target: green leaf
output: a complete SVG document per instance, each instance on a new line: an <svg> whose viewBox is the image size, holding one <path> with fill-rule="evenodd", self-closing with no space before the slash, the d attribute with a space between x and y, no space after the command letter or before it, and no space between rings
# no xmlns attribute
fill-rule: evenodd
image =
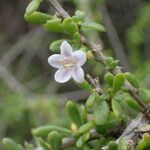
<svg viewBox="0 0 150 150"><path fill-rule="evenodd" d="M67 110L70 117L73 122L78 126L82 125L81 124L81 120L79 111L77 105L71 101L68 101L66 105Z"/></svg>
<svg viewBox="0 0 150 150"><path fill-rule="evenodd" d="M84 133L88 131L94 126L94 122L89 122L85 124L81 126L80 126L79 130L79 134L80 134Z"/></svg>
<svg viewBox="0 0 150 150"><path fill-rule="evenodd" d="M80 23L81 27L88 28L94 30L100 31L101 32L105 32L105 30L104 26L100 25L102 24L96 23L81 23L81 25Z"/></svg>
<svg viewBox="0 0 150 150"><path fill-rule="evenodd" d="M111 86L113 86L113 81L114 75L111 73L109 72L105 74L104 78L107 83Z"/></svg>
<svg viewBox="0 0 150 150"><path fill-rule="evenodd" d="M80 110L80 116L82 124L86 123L87 121L87 110L85 106L83 105L81 105Z"/></svg>
<svg viewBox="0 0 150 150"><path fill-rule="evenodd" d="M124 74L126 75L125 76L128 81L133 87L138 88L139 88L139 82L135 76L128 72Z"/></svg>
<svg viewBox="0 0 150 150"><path fill-rule="evenodd" d="M119 73L114 77L113 82L113 92L116 93L119 89L120 91L120 89L124 83L125 79L125 77L123 73Z"/></svg>
<svg viewBox="0 0 150 150"><path fill-rule="evenodd" d="M108 69L111 70L115 69L116 68L118 64L118 60L115 60L111 57L106 57L106 61Z"/></svg>
<svg viewBox="0 0 150 150"><path fill-rule="evenodd" d="M127 147L125 140L123 138L119 140L118 146L118 150L128 150Z"/></svg>
<svg viewBox="0 0 150 150"><path fill-rule="evenodd" d="M42 138L38 138L38 141L40 144L44 149L45 150L52 150L48 143L45 142Z"/></svg>
<svg viewBox="0 0 150 150"><path fill-rule="evenodd" d="M46 21L51 19L53 17L49 15L41 12L36 11L32 13L28 15L29 14L25 14L24 17L27 22L35 24L42 24L46 23Z"/></svg>
<svg viewBox="0 0 150 150"><path fill-rule="evenodd" d="M59 18L54 18L52 19L47 21L44 25L44 27L46 31L57 32L64 32L64 30L63 26L61 22L61 19Z"/></svg>
<svg viewBox="0 0 150 150"><path fill-rule="evenodd" d="M139 104L133 99L128 99L127 102L128 105L133 109L137 111L141 111L141 108Z"/></svg>
<svg viewBox="0 0 150 150"><path fill-rule="evenodd" d="M143 138L139 141L137 148L137 150L150 150L150 135L148 134L144 134Z"/></svg>
<svg viewBox="0 0 150 150"><path fill-rule="evenodd" d="M117 150L117 144L115 142L111 141L111 143L110 141L108 146L110 150Z"/></svg>
<svg viewBox="0 0 150 150"><path fill-rule="evenodd" d="M113 98L112 101L112 108L114 113L116 117L120 120L122 119L122 112L123 114L121 106L117 100Z"/></svg>
<svg viewBox="0 0 150 150"><path fill-rule="evenodd" d="M62 43L65 39L60 39L62 40L56 40L51 43L49 49L53 52L59 52L60 51L60 47Z"/></svg>
<svg viewBox="0 0 150 150"><path fill-rule="evenodd" d="M62 138L60 134L56 131L53 131L49 133L48 136L48 142L54 150L58 150L60 147L62 143Z"/></svg>
<svg viewBox="0 0 150 150"><path fill-rule="evenodd" d="M84 82L79 84L80 83L76 83L79 87L83 89L83 90L92 91L92 88L90 84L85 80Z"/></svg>
<svg viewBox="0 0 150 150"><path fill-rule="evenodd" d="M84 143L90 139L90 132L87 132L83 134L82 137Z"/></svg>
<svg viewBox="0 0 150 150"><path fill-rule="evenodd" d="M96 100L96 95L98 95L94 92L92 92L88 98L86 102L86 105L87 109L91 109L94 105L94 101Z"/></svg>
<svg viewBox="0 0 150 150"><path fill-rule="evenodd" d="M78 25L73 21L71 17L69 17L63 20L63 25L65 32L71 35L73 35L77 32L79 32Z"/></svg>
<svg viewBox="0 0 150 150"><path fill-rule="evenodd" d="M142 88L140 88L139 91L140 96L142 100L146 103L150 103L150 91L146 89Z"/></svg>
<svg viewBox="0 0 150 150"><path fill-rule="evenodd" d="M76 147L81 148L82 148L83 144L83 140L82 137L79 137L76 143Z"/></svg>
<svg viewBox="0 0 150 150"><path fill-rule="evenodd" d="M94 119L96 124L99 125L104 124L106 122L109 117L110 113L109 107L106 101L105 100L101 100L103 101L99 102L98 106L94 109Z"/></svg>
<svg viewBox="0 0 150 150"><path fill-rule="evenodd" d="M114 60L116 61L111 62L109 66L109 69L113 70L114 69L118 66L118 60Z"/></svg>
<svg viewBox="0 0 150 150"><path fill-rule="evenodd" d="M80 34L78 33L80 32L76 32L75 34L74 32L73 38L75 41L80 42L81 38Z"/></svg>
<svg viewBox="0 0 150 150"><path fill-rule="evenodd" d="M6 150L23 150L23 147L12 140L13 139L8 138L4 138L2 142L3 146L3 149Z"/></svg>
<svg viewBox="0 0 150 150"><path fill-rule="evenodd" d="M84 21L85 15L84 11L78 10L75 12L75 17L81 21Z"/></svg>
<svg viewBox="0 0 150 150"><path fill-rule="evenodd" d="M50 125L51 126L45 126L39 127L35 129L32 130L32 134L36 136L42 137L43 138L47 137L48 133L52 131L57 131L64 135L70 135L72 132L68 129L62 127Z"/></svg>
<svg viewBox="0 0 150 150"><path fill-rule="evenodd" d="M39 6L42 1L43 0L32 0L29 4L26 9L26 14L28 15L32 13L37 10Z"/></svg>

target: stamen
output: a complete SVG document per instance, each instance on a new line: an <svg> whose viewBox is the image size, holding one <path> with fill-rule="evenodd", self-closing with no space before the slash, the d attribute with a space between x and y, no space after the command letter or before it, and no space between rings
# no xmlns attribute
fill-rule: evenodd
<svg viewBox="0 0 150 150"><path fill-rule="evenodd" d="M64 58L62 61L63 66L66 68L70 68L75 66L76 64L76 60L74 58L70 57L71 58Z"/></svg>

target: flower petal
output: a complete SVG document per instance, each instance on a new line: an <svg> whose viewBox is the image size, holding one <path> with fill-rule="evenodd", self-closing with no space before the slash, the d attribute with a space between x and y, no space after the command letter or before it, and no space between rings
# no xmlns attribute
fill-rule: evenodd
<svg viewBox="0 0 150 150"><path fill-rule="evenodd" d="M61 51L61 55L65 57L67 57L72 56L73 50L71 46L68 42L64 41L63 41L60 47Z"/></svg>
<svg viewBox="0 0 150 150"><path fill-rule="evenodd" d="M73 56L76 60L78 66L82 66L86 61L86 53L79 50L77 52L76 50L73 54Z"/></svg>
<svg viewBox="0 0 150 150"><path fill-rule="evenodd" d="M62 83L66 82L71 78L72 74L72 70L68 69L60 68L62 69L57 70L54 77L56 79L54 80L60 83Z"/></svg>
<svg viewBox="0 0 150 150"><path fill-rule="evenodd" d="M48 62L52 67L57 68L61 68L62 67L61 60L61 55L57 54L53 54L55 55L51 55L48 59Z"/></svg>
<svg viewBox="0 0 150 150"><path fill-rule="evenodd" d="M72 71L74 71L72 76L75 81L79 83L82 83L84 80L84 72L82 68L81 67L77 67Z"/></svg>

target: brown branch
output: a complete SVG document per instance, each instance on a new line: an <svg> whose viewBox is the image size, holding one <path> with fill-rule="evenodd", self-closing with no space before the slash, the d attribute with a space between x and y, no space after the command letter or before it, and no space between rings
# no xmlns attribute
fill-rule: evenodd
<svg viewBox="0 0 150 150"><path fill-rule="evenodd" d="M0 78L3 79L3 80L8 86L12 91L17 92L29 93L29 91L15 78L7 69L7 68L2 65L0 61Z"/></svg>
<svg viewBox="0 0 150 150"><path fill-rule="evenodd" d="M103 92L103 91L99 83L99 78L93 78L88 74L87 73L87 78L89 82L90 83L94 86L94 90L100 94L104 93Z"/></svg>
<svg viewBox="0 0 150 150"><path fill-rule="evenodd" d="M115 142L118 143L121 138L123 138L125 140L129 147L133 147L135 149L137 143L139 139L139 135L140 135L139 133L143 132L143 129L147 126L149 126L149 122L144 116L140 114L138 117L131 121L125 129L123 133L121 135ZM102 147L102 150L109 150L108 146L104 146L106 147ZM146 131L144 132L148 132L150 131Z"/></svg>
<svg viewBox="0 0 150 150"><path fill-rule="evenodd" d="M49 3L48 4L52 5L61 16L62 18L66 18L70 16L62 7L57 1L58 0L45 0Z"/></svg>

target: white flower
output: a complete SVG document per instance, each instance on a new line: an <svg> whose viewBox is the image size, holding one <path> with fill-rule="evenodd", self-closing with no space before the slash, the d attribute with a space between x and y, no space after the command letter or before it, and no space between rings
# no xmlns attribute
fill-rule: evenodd
<svg viewBox="0 0 150 150"><path fill-rule="evenodd" d="M76 81L76 82L81 83L84 81L84 72L82 68L81 67L86 61L86 54L80 50L73 52L73 50L70 44L65 41L61 44L60 48L61 54L55 54L49 57L48 60L49 64L54 67L59 69L56 72L54 77L57 82L62 83L66 82L72 78Z"/></svg>

